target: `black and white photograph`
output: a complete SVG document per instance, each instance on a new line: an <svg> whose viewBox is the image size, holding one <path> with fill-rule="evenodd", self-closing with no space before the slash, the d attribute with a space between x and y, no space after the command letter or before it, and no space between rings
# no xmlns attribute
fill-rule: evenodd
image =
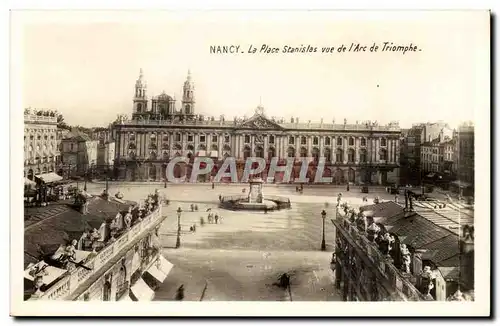
<svg viewBox="0 0 500 326"><path fill-rule="evenodd" d="M485 10L455 11L168 11L15 10L11 12L11 303L12 316L90 315L95 316L271 316L361 316L366 315L481 316L490 314L490 12Z"/></svg>

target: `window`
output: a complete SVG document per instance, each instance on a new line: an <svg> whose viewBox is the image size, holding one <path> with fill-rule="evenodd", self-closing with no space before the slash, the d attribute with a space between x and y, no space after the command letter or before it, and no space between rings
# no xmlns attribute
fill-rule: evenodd
<svg viewBox="0 0 500 326"><path fill-rule="evenodd" d="M387 158L387 153L386 151L382 149L380 152L380 160L385 161Z"/></svg>
<svg viewBox="0 0 500 326"><path fill-rule="evenodd" d="M384 138L382 138L381 141L381 146L385 146L383 147L387 146L387 140Z"/></svg>
<svg viewBox="0 0 500 326"><path fill-rule="evenodd" d="M217 142L218 140L218 136L217 135L213 135L212 138L212 142Z"/></svg>
<svg viewBox="0 0 500 326"><path fill-rule="evenodd" d="M275 140L274 136L272 135L270 135L269 138L269 142L270 144L274 144Z"/></svg>
<svg viewBox="0 0 500 326"><path fill-rule="evenodd" d="M361 138L361 142L360 140L361 144L361 146L366 146L366 139L365 138Z"/></svg>
<svg viewBox="0 0 500 326"><path fill-rule="evenodd" d="M44 137L45 140L48 140L48 136L46 134Z"/></svg>
<svg viewBox="0 0 500 326"><path fill-rule="evenodd" d="M295 140L293 136L290 136L289 139L289 144L294 144L295 142Z"/></svg>
<svg viewBox="0 0 500 326"><path fill-rule="evenodd" d="M313 140L313 145L318 145L319 143L319 138L318 137L314 137Z"/></svg>
<svg viewBox="0 0 500 326"><path fill-rule="evenodd" d="M70 146L70 151L73 151L74 147L74 144L71 143Z"/></svg>
<svg viewBox="0 0 500 326"><path fill-rule="evenodd" d="M325 137L325 145L329 146L330 144L331 146L331 142L330 137Z"/></svg>
<svg viewBox="0 0 500 326"><path fill-rule="evenodd" d="M206 136L204 135L200 135L200 142L204 143L206 140Z"/></svg>
<svg viewBox="0 0 500 326"><path fill-rule="evenodd" d="M340 149L339 148L336 152L336 162L340 163L343 162L343 151Z"/></svg>
<svg viewBox="0 0 500 326"><path fill-rule="evenodd" d="M224 142L227 143L231 142L230 141L230 138L227 134L224 138Z"/></svg>
<svg viewBox="0 0 500 326"><path fill-rule="evenodd" d="M34 140L34 136L32 135L30 135L30 140Z"/></svg>
<svg viewBox="0 0 500 326"><path fill-rule="evenodd" d="M366 149L365 151L364 149L360 151L360 163L366 163L367 161Z"/></svg>
<svg viewBox="0 0 500 326"><path fill-rule="evenodd" d="M324 157L326 158L326 162L328 162L328 164L331 160L331 155L330 148L329 150L328 148L324 150Z"/></svg>
<svg viewBox="0 0 500 326"><path fill-rule="evenodd" d="M355 153L353 149L350 149L348 152L348 161L349 163L353 163L355 160Z"/></svg>
<svg viewBox="0 0 500 326"><path fill-rule="evenodd" d="M37 138L37 140L41 140L41 135L38 135Z"/></svg>
<svg viewBox="0 0 500 326"><path fill-rule="evenodd" d="M163 137L163 141L165 142L168 142L169 139L168 135L164 135Z"/></svg>
<svg viewBox="0 0 500 326"><path fill-rule="evenodd" d="M337 145L340 146L342 145L342 139L343 138L339 137L337 139Z"/></svg>
<svg viewBox="0 0 500 326"><path fill-rule="evenodd" d="M188 141L191 142L193 141L193 135L188 135Z"/></svg>
<svg viewBox="0 0 500 326"><path fill-rule="evenodd" d="M175 136L175 141L181 141L181 134L180 133L176 133Z"/></svg>
<svg viewBox="0 0 500 326"><path fill-rule="evenodd" d="M301 139L301 145L306 145L307 143L306 137L304 136L302 136Z"/></svg>
<svg viewBox="0 0 500 326"><path fill-rule="evenodd" d="M250 136L249 135L245 135L244 138L244 142L246 143L250 143Z"/></svg>
<svg viewBox="0 0 500 326"><path fill-rule="evenodd" d="M354 139L355 138L351 137L349 139L349 146L354 146Z"/></svg>

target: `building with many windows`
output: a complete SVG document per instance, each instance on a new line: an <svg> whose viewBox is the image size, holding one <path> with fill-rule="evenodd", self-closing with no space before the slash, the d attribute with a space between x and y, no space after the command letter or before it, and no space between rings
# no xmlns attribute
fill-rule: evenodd
<svg viewBox="0 0 500 326"><path fill-rule="evenodd" d="M97 161L97 148L98 142L94 140L90 139L90 137L84 133L75 130L67 134L61 143L62 147L61 154L62 152L62 161L68 172L67 173L72 176L82 176L89 172L93 165L96 165Z"/></svg>
<svg viewBox="0 0 500 326"><path fill-rule="evenodd" d="M301 157L313 157L314 161L311 166L317 163L320 157L324 157L327 165L323 176L333 178L333 182L338 184L353 183L373 183L380 184L398 182L400 128L397 122L384 126L371 122L348 123L345 119L341 122L299 122L299 118L286 119L266 116L262 106L257 107L253 116L246 119L236 118L227 121L222 115L219 119L196 114L195 88L190 73L183 86L183 93L180 108L176 108L176 99L164 93L151 99L147 97L146 84L142 72L135 85L132 118L120 116L114 124L113 132L116 144L115 159L115 168L119 178L130 180L164 180L166 176L166 165L173 156L187 156L191 161L183 166L179 165L175 173L190 173L192 162L195 156L211 157L216 160L219 167L225 157L234 157L237 162L238 173L241 175L247 157L261 157L268 161L275 156L281 159L289 157L296 158L298 162ZM307 177L314 179L314 168ZM300 168L298 164L293 173L297 174Z"/></svg>
<svg viewBox="0 0 500 326"><path fill-rule="evenodd" d="M362 207L358 213L346 206L338 206L336 219L332 220L336 228L336 251L332 264L336 277L336 288L341 291L344 301L373 301L474 300L474 241L473 212L450 204L413 201L409 191L405 194L405 203L385 202Z"/></svg>
<svg viewBox="0 0 500 326"><path fill-rule="evenodd" d="M25 109L24 114L24 177L32 181L36 175L52 173L56 172L56 168L60 160L60 153L57 144L57 118L55 112L51 111Z"/></svg>
<svg viewBox="0 0 500 326"><path fill-rule="evenodd" d="M475 180L474 173L474 152L475 148L474 143L474 127L471 123L467 123L460 126L459 127L457 132L455 152L455 158L458 181L455 185L462 193L469 194L473 194L474 190L474 184Z"/></svg>

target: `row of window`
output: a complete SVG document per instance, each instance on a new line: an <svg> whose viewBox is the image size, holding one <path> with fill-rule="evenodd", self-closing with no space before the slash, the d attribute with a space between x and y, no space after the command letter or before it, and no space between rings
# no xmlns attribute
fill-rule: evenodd
<svg viewBox="0 0 500 326"><path fill-rule="evenodd" d="M183 136L179 133L174 133L174 141L180 142ZM307 145L307 136L300 136L300 145ZM295 144L296 138L295 136L289 136L288 140L288 144L293 145ZM275 136L269 134L268 138L269 144L275 144ZM348 142L348 146L354 146L355 142L355 137L349 137ZM250 135L244 135L244 143L248 144L252 141ZM387 147L387 138L381 138L380 143L382 147ZM194 139L194 135L188 133L187 137L187 141L191 143ZM199 135L199 141L203 143L206 142L206 135ZM332 138L328 137L325 137L325 145L331 145ZM336 139L336 145L341 146L343 141L341 136ZM319 137L315 136L312 141L314 145L319 145ZM229 144L230 140L230 135L224 135L224 142ZM366 146L366 139L361 137L360 142L360 146ZM211 135L212 142L218 142L218 135ZM156 135L152 134L150 137L150 142L156 142ZM168 135L163 135L163 141L166 142L170 141ZM131 134L129 137L129 141L135 141L135 135Z"/></svg>
<svg viewBox="0 0 500 326"><path fill-rule="evenodd" d="M54 135L52 135L49 137L48 135L44 135L43 138L44 140L48 140L50 138L52 140L56 139L55 138ZM29 138L30 140L34 140L35 138L35 136L34 135L30 135ZM37 140L42 140L42 136L41 135L37 135ZM28 139L27 138L26 134L24 137L24 140Z"/></svg>
<svg viewBox="0 0 500 326"><path fill-rule="evenodd" d="M347 163L354 163L356 154L354 150L351 149L347 151ZM367 150L360 150L359 155L359 162L364 163L368 162ZM335 154L336 162L344 162L344 151L338 149ZM379 161L387 161L387 150L380 150L379 155ZM262 147L257 147L255 150L255 156L264 158L264 151ZM243 154L244 160L252 156L250 148L245 148ZM325 150L323 155L328 163L331 161L331 154L330 150ZM272 147L268 149L268 158L275 157L276 153L275 149ZM295 149L289 148L287 152L287 157L296 157ZM151 151L149 154L149 159L156 160L158 155L156 151ZM300 153L300 157L308 157L308 153L306 149L302 148ZM136 157L136 153L134 149L129 151L129 158L133 159ZM319 151L313 151L312 156L317 160L320 156ZM229 156L230 148L224 146L224 156ZM163 159L169 159L169 151L163 151ZM180 156L181 148L174 148L177 151L176 156ZM187 149L192 152L195 148L190 144ZM215 151L217 150L217 146L213 145L211 149ZM187 156L190 157L191 153Z"/></svg>

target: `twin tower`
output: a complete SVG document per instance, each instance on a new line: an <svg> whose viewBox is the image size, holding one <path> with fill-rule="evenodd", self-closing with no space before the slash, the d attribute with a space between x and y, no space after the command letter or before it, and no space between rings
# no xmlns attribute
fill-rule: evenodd
<svg viewBox="0 0 500 326"><path fill-rule="evenodd" d="M188 71L187 78L183 86L183 92L181 106L180 110L176 110L176 99L163 92L158 97L152 97L150 103L147 96L147 85L144 80L142 68L139 77L136 82L135 87L135 93L133 101L133 110L132 119L137 120L141 119L158 120L171 119L175 117L178 117L182 119L191 119L195 117L195 106L194 85L192 81L190 71Z"/></svg>

